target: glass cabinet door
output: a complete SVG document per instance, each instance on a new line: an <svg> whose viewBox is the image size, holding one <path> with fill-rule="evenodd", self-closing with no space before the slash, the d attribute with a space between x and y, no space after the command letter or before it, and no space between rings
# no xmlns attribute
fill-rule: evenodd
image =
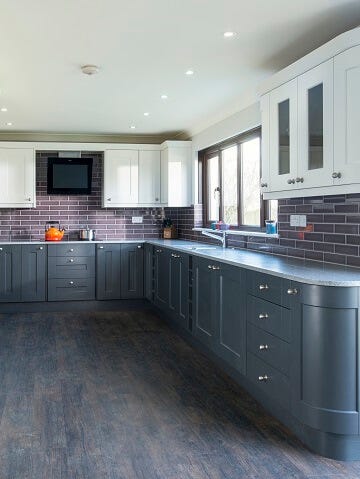
<svg viewBox="0 0 360 479"><path fill-rule="evenodd" d="M269 148L270 170L270 177L271 191L281 191L291 189L295 186L295 182L297 159L297 78L281 86L270 93L270 104L269 108L270 126L270 144Z"/></svg>
<svg viewBox="0 0 360 479"><path fill-rule="evenodd" d="M327 186L332 184L333 160L333 102L332 98L333 94L333 59L324 63L300 76L298 80L298 91L299 113L298 117L299 125L299 144L298 167L296 182L299 188L305 188L321 186Z"/></svg>

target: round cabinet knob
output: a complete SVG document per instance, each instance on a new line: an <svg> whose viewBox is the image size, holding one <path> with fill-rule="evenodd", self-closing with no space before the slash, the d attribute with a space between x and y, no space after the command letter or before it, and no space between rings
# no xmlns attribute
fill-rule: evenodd
<svg viewBox="0 0 360 479"><path fill-rule="evenodd" d="M158 202L159 200L158 196L157 198L156 196L155 201Z"/></svg>
<svg viewBox="0 0 360 479"><path fill-rule="evenodd" d="M70 259L69 262L72 263L74 262L74 259Z"/></svg>
<svg viewBox="0 0 360 479"><path fill-rule="evenodd" d="M25 199L28 200L26 201L31 202L32 201L30 197Z"/></svg>
<svg viewBox="0 0 360 479"><path fill-rule="evenodd" d="M259 286L259 290L262 291L264 291L269 290L269 286L266 284L260 284Z"/></svg>
<svg viewBox="0 0 360 479"><path fill-rule="evenodd" d="M107 201L110 202L111 200L111 198L107 198Z"/></svg>
<svg viewBox="0 0 360 479"><path fill-rule="evenodd" d="M296 180L297 183L303 183L304 182L304 178L302 177L297 177Z"/></svg>
<svg viewBox="0 0 360 479"><path fill-rule="evenodd" d="M341 178L341 172L333 172L332 174L332 178L336 179L337 178Z"/></svg>
<svg viewBox="0 0 360 479"><path fill-rule="evenodd" d="M104 246L99 246L99 249L104 249Z"/></svg>
<svg viewBox="0 0 360 479"><path fill-rule="evenodd" d="M261 183L261 187L264 188L268 187L268 184L266 183Z"/></svg>
<svg viewBox="0 0 360 479"><path fill-rule="evenodd" d="M43 247L41 246L40 245L39 250L43 250Z"/></svg>
<svg viewBox="0 0 360 479"><path fill-rule="evenodd" d="M69 281L69 284L72 285L75 283L73 281Z"/></svg>
<svg viewBox="0 0 360 479"><path fill-rule="evenodd" d="M259 346L259 350L261 351L265 351L269 349L268 345L266 344L260 344Z"/></svg>
<svg viewBox="0 0 360 479"><path fill-rule="evenodd" d="M139 249L142 249L142 245L137 245L138 250Z"/></svg>
<svg viewBox="0 0 360 479"><path fill-rule="evenodd" d="M258 316L259 319L268 319L268 317L269 317L267 313L260 313Z"/></svg>
<svg viewBox="0 0 360 479"><path fill-rule="evenodd" d="M295 179L288 179L287 182L289 184L295 184Z"/></svg>
<svg viewBox="0 0 360 479"><path fill-rule="evenodd" d="M296 295L298 294L298 290L295 288L290 288L287 290L287 294L290 295Z"/></svg>
<svg viewBox="0 0 360 479"><path fill-rule="evenodd" d="M71 247L70 252L74 252L74 249L72 248Z"/></svg>
<svg viewBox="0 0 360 479"><path fill-rule="evenodd" d="M258 379L260 382L266 382L269 378L266 374L262 376L259 376Z"/></svg>
<svg viewBox="0 0 360 479"><path fill-rule="evenodd" d="M4 248L0 247L0 251L3 251L3 249Z"/></svg>

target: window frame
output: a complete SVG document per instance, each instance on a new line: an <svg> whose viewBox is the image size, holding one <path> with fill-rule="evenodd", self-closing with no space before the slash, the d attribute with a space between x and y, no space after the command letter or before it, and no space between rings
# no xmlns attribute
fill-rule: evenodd
<svg viewBox="0 0 360 479"><path fill-rule="evenodd" d="M209 209L208 200L208 170L207 163L209 159L218 154L219 168L219 182L222 188L222 177L223 173L222 156L222 151L232 146L237 145L238 149L237 154L237 195L238 199L237 204L238 208L237 225L231 225L231 229L236 230L259 231L265 231L265 220L269 213L269 202L263 199L260 188L261 168L261 127L257 127L241 134L211 146L203 150L199 151L198 155L199 203L203 205L203 218L202 222L204 227L209 227L212 220L208 220L208 213ZM259 185L260 207L260 226L242 224L242 218L243 214L242 207L241 182L241 144L254 138L259 138L260 144L260 168ZM223 195L221 190L219 206L219 221L223 221Z"/></svg>

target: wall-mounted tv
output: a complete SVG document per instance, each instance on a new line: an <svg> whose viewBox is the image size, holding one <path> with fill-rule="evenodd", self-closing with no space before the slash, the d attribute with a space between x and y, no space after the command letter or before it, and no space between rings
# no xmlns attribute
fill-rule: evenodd
<svg viewBox="0 0 360 479"><path fill-rule="evenodd" d="M92 170L93 158L48 158L47 181L47 194L74 195L90 195L91 193Z"/></svg>

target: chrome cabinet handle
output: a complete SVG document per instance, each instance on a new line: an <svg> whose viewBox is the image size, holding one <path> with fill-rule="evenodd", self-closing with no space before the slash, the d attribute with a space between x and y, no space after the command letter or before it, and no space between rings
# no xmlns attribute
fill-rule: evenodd
<svg viewBox="0 0 360 479"><path fill-rule="evenodd" d="M161 249L157 249L156 252L157 253L162 253L162 250Z"/></svg>
<svg viewBox="0 0 360 479"><path fill-rule="evenodd" d="M74 262L74 259L70 259L69 262L72 263Z"/></svg>
<svg viewBox="0 0 360 479"><path fill-rule="evenodd" d="M304 182L304 178L302 177L297 177L295 181L298 183L303 183Z"/></svg>
<svg viewBox="0 0 360 479"><path fill-rule="evenodd" d="M267 313L260 313L258 316L259 319L268 319L269 317Z"/></svg>
<svg viewBox="0 0 360 479"><path fill-rule="evenodd" d="M295 184L295 179L288 179L287 182L289 184Z"/></svg>
<svg viewBox="0 0 360 479"><path fill-rule="evenodd" d="M40 245L39 250L43 250L43 247L41 246Z"/></svg>
<svg viewBox="0 0 360 479"><path fill-rule="evenodd" d="M4 248L0 247L0 251L3 251L3 249Z"/></svg>
<svg viewBox="0 0 360 479"><path fill-rule="evenodd" d="M208 269L212 270L210 269L212 269L212 265L208 265Z"/></svg>
<svg viewBox="0 0 360 479"><path fill-rule="evenodd" d="M171 256L174 258L180 258L180 255L179 254L171 253Z"/></svg>
<svg viewBox="0 0 360 479"><path fill-rule="evenodd" d="M290 295L296 295L298 294L298 290L295 288L290 288L287 290L287 294Z"/></svg>
<svg viewBox="0 0 360 479"><path fill-rule="evenodd" d="M142 249L142 245L137 245L138 250L139 249Z"/></svg>
<svg viewBox="0 0 360 479"><path fill-rule="evenodd" d="M341 172L333 172L332 174L332 178L336 179L337 178L341 178Z"/></svg>
<svg viewBox="0 0 360 479"><path fill-rule="evenodd" d="M262 291L269 290L269 286L266 284L260 284L259 286L259 290Z"/></svg>
<svg viewBox="0 0 360 479"><path fill-rule="evenodd" d="M101 249L104 249L104 246L100 246L97 248Z"/></svg>
<svg viewBox="0 0 360 479"><path fill-rule="evenodd" d="M212 270L220 270L220 267L218 266L212 266Z"/></svg>
<svg viewBox="0 0 360 479"><path fill-rule="evenodd" d="M270 349L268 348L270 347L266 344L260 344L259 346L259 350L262 351Z"/></svg>
<svg viewBox="0 0 360 479"><path fill-rule="evenodd" d="M269 378L266 374L262 376L259 376L258 379L260 382L266 382Z"/></svg>
<svg viewBox="0 0 360 479"><path fill-rule="evenodd" d="M70 252L74 252L74 249L72 248L71 247Z"/></svg>
<svg viewBox="0 0 360 479"><path fill-rule="evenodd" d="M72 285L75 283L73 281L69 281L69 284Z"/></svg>
<svg viewBox="0 0 360 479"><path fill-rule="evenodd" d="M261 183L261 187L263 188L268 187L268 183Z"/></svg>

